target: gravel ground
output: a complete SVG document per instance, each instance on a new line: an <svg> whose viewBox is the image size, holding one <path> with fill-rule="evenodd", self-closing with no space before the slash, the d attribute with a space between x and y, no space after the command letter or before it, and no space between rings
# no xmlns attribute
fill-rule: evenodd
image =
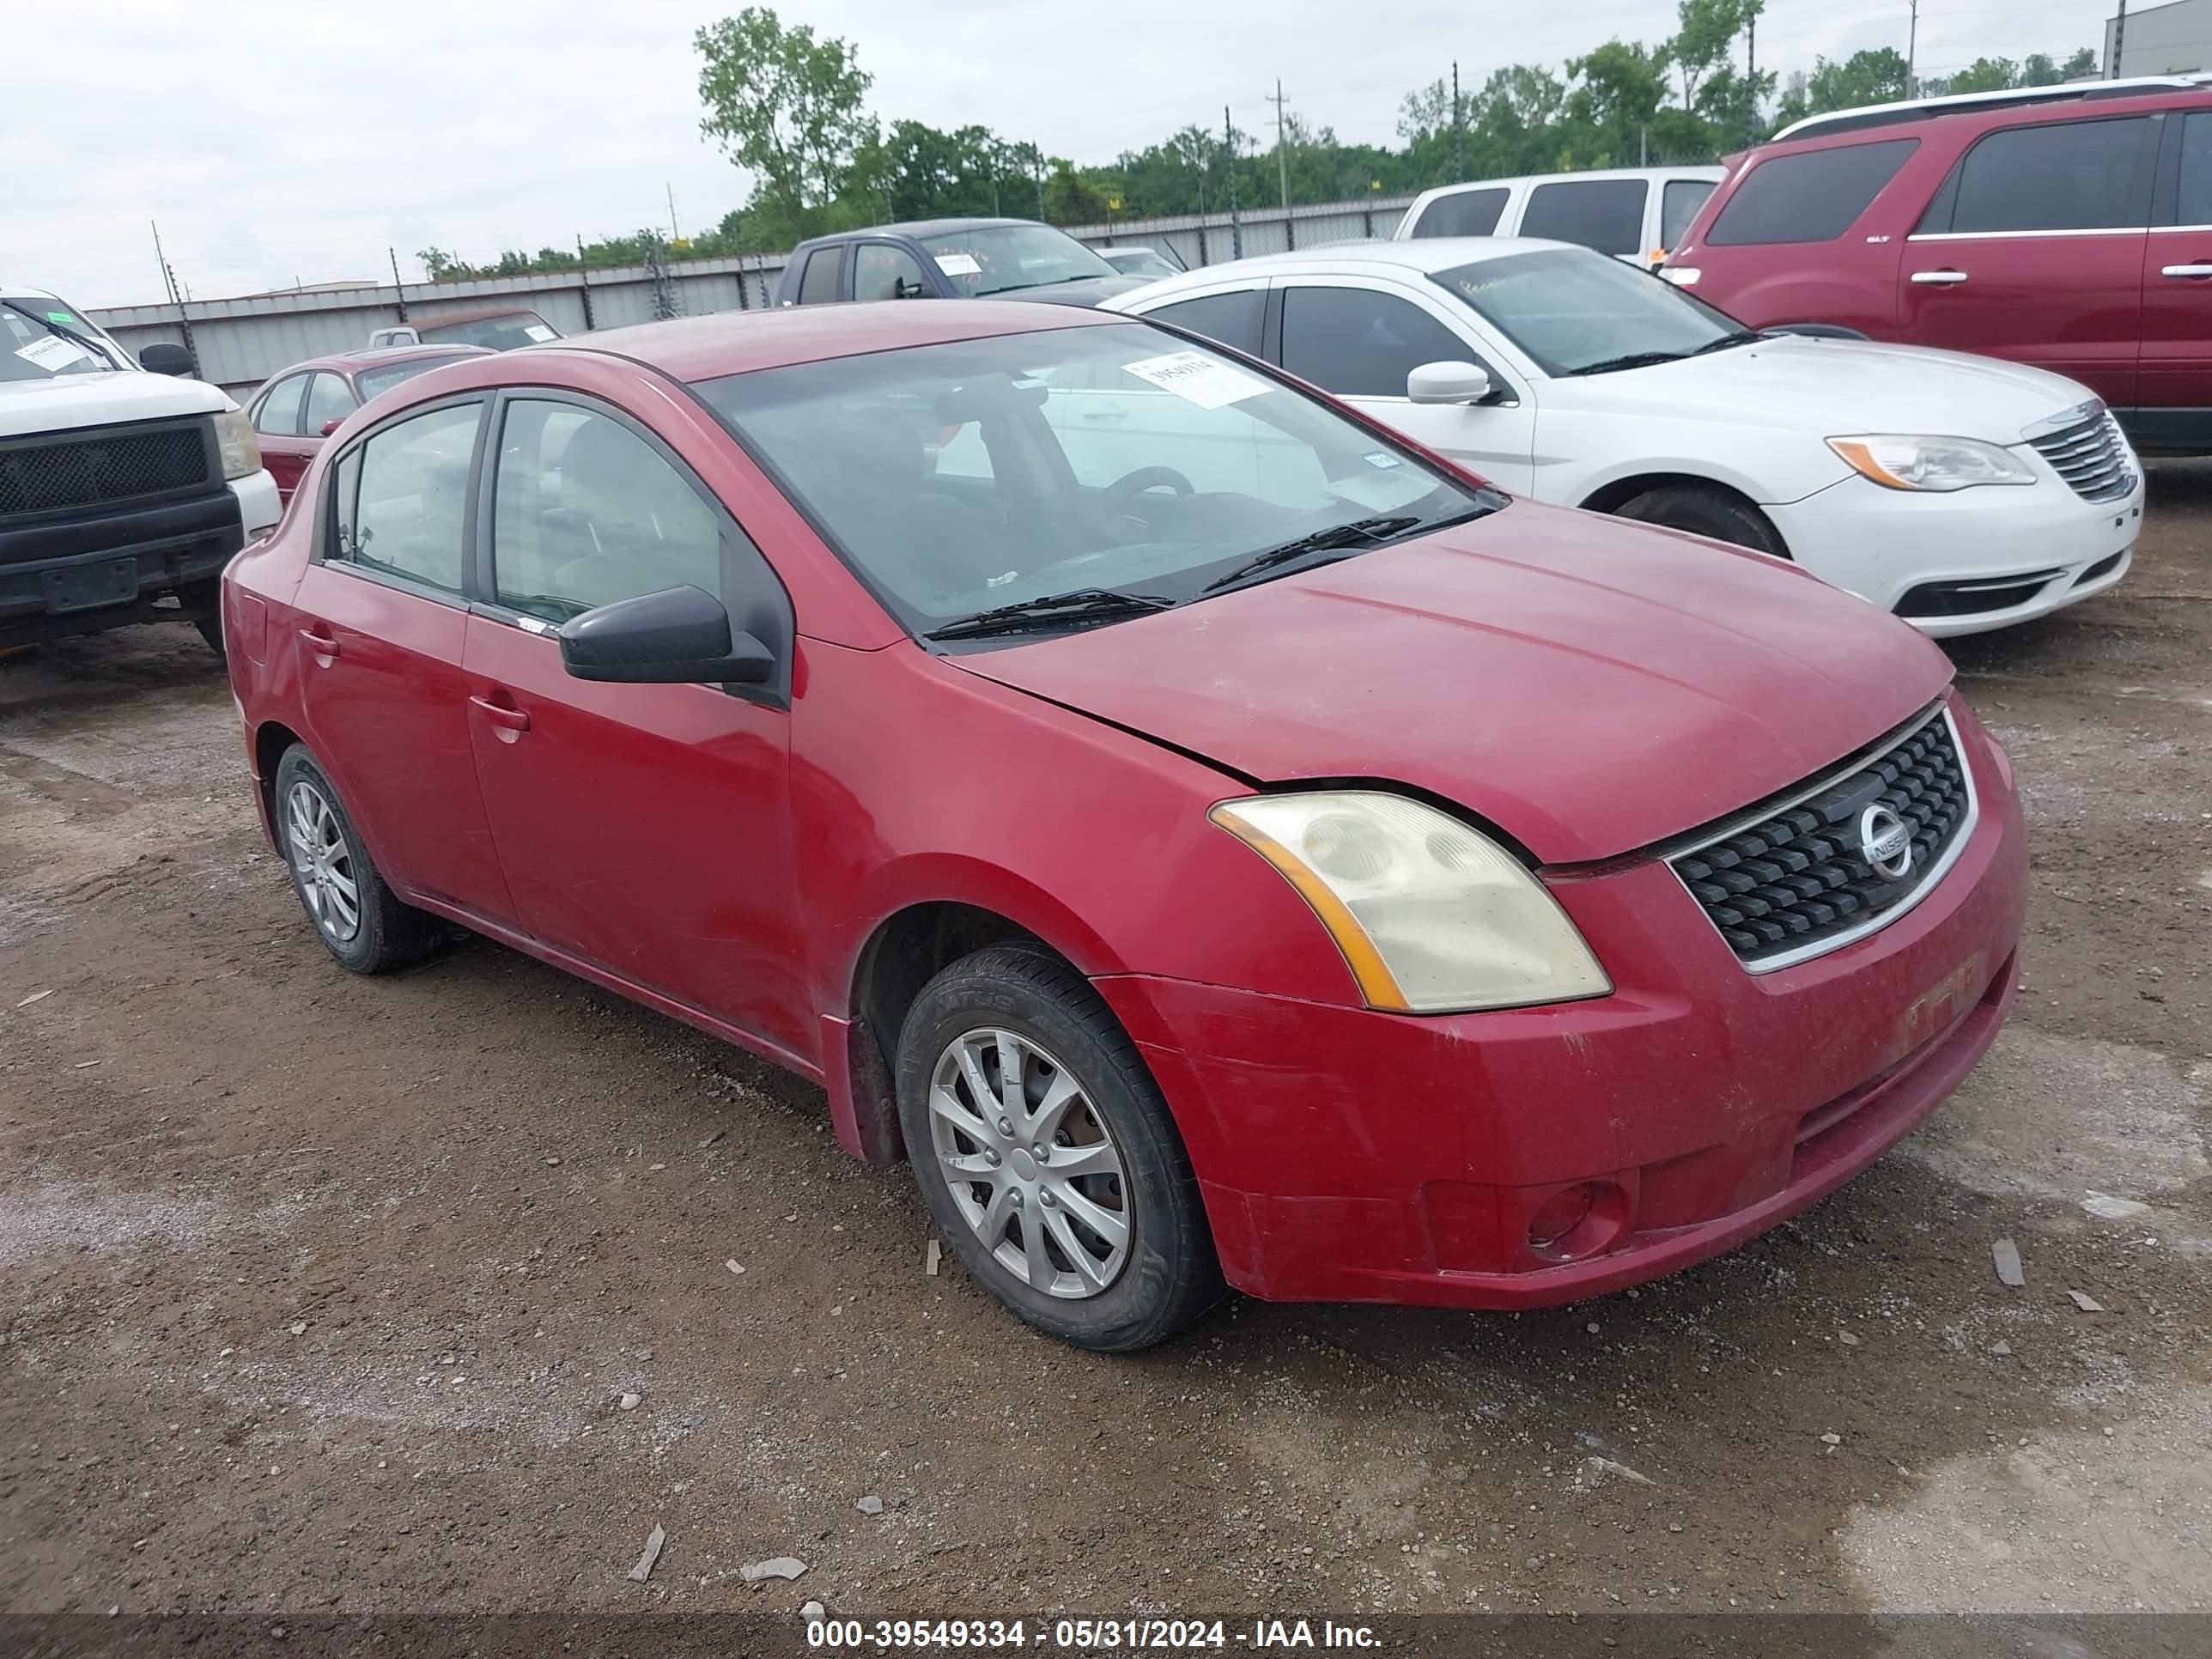
<svg viewBox="0 0 2212 1659"><path fill-rule="evenodd" d="M188 629L139 629L0 664L0 1611L793 1611L810 1599L845 1612L1367 1610L2212 1610L2212 463L2156 467L2142 553L2123 588L2044 623L1954 647L1963 684L2014 753L2035 835L2027 991L2000 1044L1950 1104L1887 1160L1793 1225L1677 1279L1578 1308L1516 1317L1232 1303L1164 1352L1109 1361L1028 1334L958 1274L923 1275L926 1218L904 1173L857 1167L836 1149L819 1094L699 1035L490 945L461 947L396 979L357 981L325 960L253 825L226 683ZM783 1554L809 1564L803 1578L748 1586L740 1565ZM2001 1285L1990 1252L2016 1240L2027 1288ZM648 1583L626 1576L656 1524L667 1543Z"/></svg>

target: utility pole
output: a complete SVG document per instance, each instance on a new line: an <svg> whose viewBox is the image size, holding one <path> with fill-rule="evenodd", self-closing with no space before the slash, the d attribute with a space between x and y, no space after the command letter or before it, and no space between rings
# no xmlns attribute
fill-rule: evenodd
<svg viewBox="0 0 2212 1659"><path fill-rule="evenodd" d="M1911 0L1907 58L1906 96L1908 100L1917 97L1917 27L1918 0Z"/></svg>
<svg viewBox="0 0 2212 1659"><path fill-rule="evenodd" d="M1454 182L1459 182L1465 179L1462 140L1462 108L1458 63L1455 59L1452 64L1453 173Z"/></svg>
<svg viewBox="0 0 2212 1659"><path fill-rule="evenodd" d="M1280 183L1281 203L1287 223L1290 204L1287 179L1286 129L1285 117L1285 101L1281 82L1279 77L1275 93L1269 100L1277 106L1278 131L1279 173Z"/></svg>
<svg viewBox="0 0 2212 1659"><path fill-rule="evenodd" d="M403 325L408 323L409 319L404 286L396 258L396 248L388 246L387 252L394 280L396 306L398 322Z"/></svg>
<svg viewBox="0 0 2212 1659"><path fill-rule="evenodd" d="M172 303L175 306L182 343L191 361L194 378L200 378L202 373L191 325L185 313L184 300L173 270L167 260L160 239L157 223L149 221L157 257Z"/></svg>
<svg viewBox="0 0 2212 1659"><path fill-rule="evenodd" d="M579 232L575 237L579 264L580 296L586 332L595 330L596 323L584 243ZM738 285L741 309L744 300L741 275Z"/></svg>
<svg viewBox="0 0 2212 1659"><path fill-rule="evenodd" d="M1759 114L1756 65L1756 28L1757 13L1754 9L1747 19L1747 71L1749 93L1747 138L1755 141L1759 123Z"/></svg>
<svg viewBox="0 0 2212 1659"><path fill-rule="evenodd" d="M1224 146L1228 160L1228 204L1232 239L1232 258L1242 258L1241 220L1239 216L1237 193L1237 153L1229 106L1224 103Z"/></svg>
<svg viewBox="0 0 2212 1659"><path fill-rule="evenodd" d="M2106 79L2120 77L2124 40L2124 32L2127 11L2125 0L2118 0L2117 15L2115 20L2112 56L2106 69Z"/></svg>
<svg viewBox="0 0 2212 1659"><path fill-rule="evenodd" d="M672 184L664 181L672 230L671 243L682 240L678 223L672 193Z"/></svg>

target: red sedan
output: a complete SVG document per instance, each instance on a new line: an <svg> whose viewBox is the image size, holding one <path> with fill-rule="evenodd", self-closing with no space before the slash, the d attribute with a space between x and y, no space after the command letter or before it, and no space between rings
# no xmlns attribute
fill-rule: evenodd
<svg viewBox="0 0 2212 1659"><path fill-rule="evenodd" d="M1267 368L1152 325L1097 313L985 303L834 307L669 322L434 369L346 423L307 471L308 500L225 577L229 659L263 819L331 955L363 974L418 956L453 921L721 1036L822 1084L840 1141L863 1158L910 1161L933 1217L973 1275L1022 1317L1073 1343L1124 1351L1166 1338L1221 1292L1516 1309L1592 1296L1701 1260L1774 1224L1862 1170L1942 1099L1992 1041L2013 993L2026 850L2007 758L1954 690L1948 659L1910 627L1778 560L1638 525L1511 500Z"/></svg>
<svg viewBox="0 0 2212 1659"><path fill-rule="evenodd" d="M247 400L249 418L258 435L265 466L276 482L281 500L287 502L325 441L358 406L428 369L469 356L492 355L483 347L443 344L349 351L304 361L276 374Z"/></svg>

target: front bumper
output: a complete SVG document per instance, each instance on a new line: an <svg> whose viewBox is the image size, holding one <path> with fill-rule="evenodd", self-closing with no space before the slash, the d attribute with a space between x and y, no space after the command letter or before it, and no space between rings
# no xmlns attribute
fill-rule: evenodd
<svg viewBox="0 0 2212 1659"><path fill-rule="evenodd" d="M2025 836L2003 760L1963 715L1983 812L1969 843L1933 894L1881 931L1823 957L1763 975L1747 974L1663 864L1644 860L1555 878L1553 888L1614 976L1613 995L1575 1005L1420 1018L1264 997L1225 988L1133 975L1095 981L1145 1053L1189 1146L1225 1273L1238 1289L1268 1299L1376 1301L1494 1309L1543 1306L1603 1293L1715 1255L1816 1201L1876 1158L1947 1096L1993 1041L2012 997L2025 883ZM1531 1221L1565 1189L1589 1183L1601 1195L1592 1231L1550 1252L1531 1243Z"/></svg>
<svg viewBox="0 0 2212 1659"><path fill-rule="evenodd" d="M1985 487L1942 494L1895 491L1855 476L1791 504L1764 507L1798 564L1893 612L1918 590L1946 590L1943 614L1906 615L1902 618L1935 638L1985 631L2041 617L2106 590L2124 577L2142 526L2144 489L2139 466L2133 491L2112 503L2086 501L2053 475L2027 487ZM1974 604L1977 591L1990 600L1985 609Z"/></svg>
<svg viewBox="0 0 2212 1659"><path fill-rule="evenodd" d="M155 609L155 599L216 576L246 542L246 505L236 489L225 489L179 501L131 509L82 514L63 520L0 529L0 645L21 644L76 635L175 613Z"/></svg>

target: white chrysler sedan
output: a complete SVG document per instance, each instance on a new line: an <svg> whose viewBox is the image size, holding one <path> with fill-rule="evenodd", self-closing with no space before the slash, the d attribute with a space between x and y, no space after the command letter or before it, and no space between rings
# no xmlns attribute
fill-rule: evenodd
<svg viewBox="0 0 2212 1659"><path fill-rule="evenodd" d="M2114 585L2127 571L2143 513L2142 470L2116 422L2084 386L2046 372L1978 357L1838 337L1756 333L1665 282L1587 249L1541 240L1484 238L1355 244L1207 266L1110 299L1106 307L1180 326L1284 368L1511 491L1689 531L1790 559L1939 637L1981 631L2039 617ZM1146 411L1099 410L1100 421L1140 419Z"/></svg>

